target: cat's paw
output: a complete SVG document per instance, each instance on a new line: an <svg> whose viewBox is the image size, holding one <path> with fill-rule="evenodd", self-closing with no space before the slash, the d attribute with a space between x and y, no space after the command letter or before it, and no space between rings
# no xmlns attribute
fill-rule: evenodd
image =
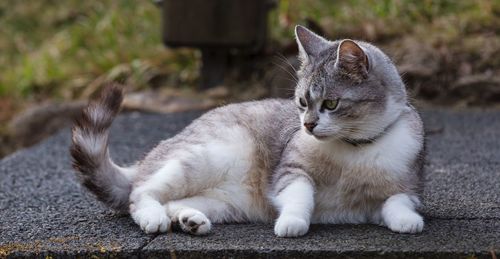
<svg viewBox="0 0 500 259"><path fill-rule="evenodd" d="M275 225L274 230L275 234L280 237L296 237L305 235L308 231L309 227L309 223L305 220L298 217L285 215L279 217Z"/></svg>
<svg viewBox="0 0 500 259"><path fill-rule="evenodd" d="M165 209L161 206L148 206L141 208L135 209L131 211L131 215L133 219L141 228L145 232L149 234L159 232L166 232L170 227L171 222L166 213Z"/></svg>
<svg viewBox="0 0 500 259"><path fill-rule="evenodd" d="M412 212L397 213L392 215L385 220L387 227L391 230L395 232L402 233L410 233L412 234L422 232L424 224L423 218L417 213L412 211Z"/></svg>
<svg viewBox="0 0 500 259"><path fill-rule="evenodd" d="M201 212L194 209L185 209L179 213L178 217L179 225L184 232L189 233L195 235L203 235L208 233L211 229L211 223L209 219Z"/></svg>

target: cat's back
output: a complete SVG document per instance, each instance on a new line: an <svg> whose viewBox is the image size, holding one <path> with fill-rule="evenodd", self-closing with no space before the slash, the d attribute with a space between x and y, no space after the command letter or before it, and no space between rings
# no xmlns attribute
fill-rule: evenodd
<svg viewBox="0 0 500 259"><path fill-rule="evenodd" d="M288 141L300 127L300 122L296 108L292 101L281 99L270 99L266 100L247 102L227 105L209 111L194 121L176 136L163 141L147 155L145 159L140 162L139 167L145 179L155 172L161 172L167 161L174 161L189 169L182 178L189 179L190 185L185 186L188 193L206 192L212 197L219 197L240 210L244 218L262 221L272 220L273 211L266 198L269 174L278 163L283 149ZM194 182L203 184L196 188L191 186Z"/></svg>
<svg viewBox="0 0 500 259"><path fill-rule="evenodd" d="M208 119L223 119L224 123L231 124L240 124L254 128L260 127L261 128L268 128L270 125L281 126L291 123L298 123L299 119L297 109L292 100L284 99L279 99L267 99L256 101L251 101L239 103L235 103L219 107L208 112L202 116Z"/></svg>
<svg viewBox="0 0 500 259"><path fill-rule="evenodd" d="M300 121L296 107L292 100L284 99L267 99L263 100L230 104L213 109L207 112L195 120L178 134L173 137L163 141L149 153L141 163L145 167L145 171L156 171L174 150L180 150L195 146L205 146L210 142L218 141L216 142L230 143L240 146L253 147L257 149L251 153L256 152L268 159L269 164L274 165L278 159L284 146L296 131L300 129Z"/></svg>
<svg viewBox="0 0 500 259"><path fill-rule="evenodd" d="M265 145L278 145L288 141L295 132L300 129L300 121L296 106L292 100L284 99L264 99L266 100L253 101L231 104L217 108L208 112L193 123L190 127L203 127L210 126L214 129L222 127L231 128L236 127L246 129L251 136L253 140Z"/></svg>

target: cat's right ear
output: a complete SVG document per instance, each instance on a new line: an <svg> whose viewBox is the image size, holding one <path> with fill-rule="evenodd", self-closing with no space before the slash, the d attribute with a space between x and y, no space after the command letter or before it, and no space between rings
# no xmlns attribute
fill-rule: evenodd
<svg viewBox="0 0 500 259"><path fill-rule="evenodd" d="M329 41L318 35L306 28L298 24L295 28L295 33L298 46L299 50L299 59L303 62L308 62L306 61L312 62L319 57L319 55L323 50L327 49L330 45Z"/></svg>

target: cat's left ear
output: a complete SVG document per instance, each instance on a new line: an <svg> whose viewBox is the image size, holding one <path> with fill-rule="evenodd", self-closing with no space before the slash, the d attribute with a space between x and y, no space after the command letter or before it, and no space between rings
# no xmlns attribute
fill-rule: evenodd
<svg viewBox="0 0 500 259"><path fill-rule="evenodd" d="M351 40L347 39L341 42L338 47L337 54L336 67L340 69L343 73L349 76L353 79L357 79L359 80L368 78L369 64L368 57L363 49L355 42Z"/></svg>
<svg viewBox="0 0 500 259"><path fill-rule="evenodd" d="M297 25L295 28L295 33L297 42L299 49L299 57L302 62L308 61L313 62L318 58L321 52L331 46L329 41L311 31L303 26Z"/></svg>

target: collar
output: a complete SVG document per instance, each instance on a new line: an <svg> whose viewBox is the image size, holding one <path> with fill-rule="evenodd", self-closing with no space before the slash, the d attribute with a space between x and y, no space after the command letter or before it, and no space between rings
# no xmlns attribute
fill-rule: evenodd
<svg viewBox="0 0 500 259"><path fill-rule="evenodd" d="M373 143L375 142L387 134L394 126L399 120L401 116L401 113L394 121L387 126L377 135L373 137L369 138L354 139L350 138L342 138L341 140L356 147L364 145L368 145Z"/></svg>

